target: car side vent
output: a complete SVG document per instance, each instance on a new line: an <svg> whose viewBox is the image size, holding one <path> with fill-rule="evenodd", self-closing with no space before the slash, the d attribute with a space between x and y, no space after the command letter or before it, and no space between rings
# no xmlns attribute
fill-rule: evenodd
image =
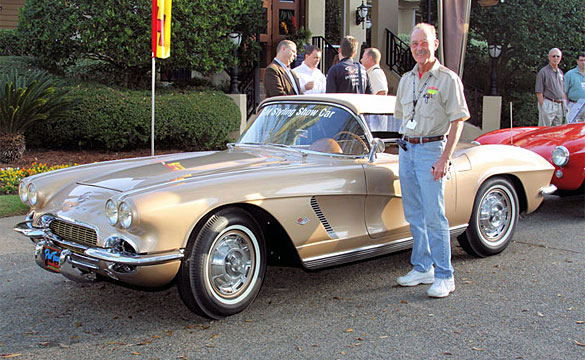
<svg viewBox="0 0 585 360"><path fill-rule="evenodd" d="M313 209L318 218L326 230L331 239L338 239L337 235L334 231L324 215L314 195L311 199L311 206Z"/></svg>

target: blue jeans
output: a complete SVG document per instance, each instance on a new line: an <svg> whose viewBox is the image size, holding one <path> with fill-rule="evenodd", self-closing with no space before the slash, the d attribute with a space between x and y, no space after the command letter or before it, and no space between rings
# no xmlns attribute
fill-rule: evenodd
<svg viewBox="0 0 585 360"><path fill-rule="evenodd" d="M443 152L445 145L445 141L436 141L420 144L407 143L408 152L400 149L399 156L399 172L405 218L409 222L414 241L411 258L411 262L415 270L421 272L428 272L434 263L435 269L435 279L446 279L453 276L453 268L451 264L451 254L449 224L445 214L444 198L445 178L435 181L431 169Z"/></svg>

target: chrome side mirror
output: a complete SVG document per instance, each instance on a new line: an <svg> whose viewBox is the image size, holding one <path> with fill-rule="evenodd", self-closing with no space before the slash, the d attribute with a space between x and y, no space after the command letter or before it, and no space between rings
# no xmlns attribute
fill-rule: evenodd
<svg viewBox="0 0 585 360"><path fill-rule="evenodd" d="M376 158L376 154L385 152L385 144L382 139L377 138L372 139L371 148L368 158L369 158L369 162L374 162Z"/></svg>

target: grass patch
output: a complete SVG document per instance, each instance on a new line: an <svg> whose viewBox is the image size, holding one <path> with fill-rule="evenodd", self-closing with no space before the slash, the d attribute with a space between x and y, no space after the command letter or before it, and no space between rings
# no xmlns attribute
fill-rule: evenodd
<svg viewBox="0 0 585 360"><path fill-rule="evenodd" d="M6 217L10 216L23 215L27 213L29 209L29 207L21 202L18 195L4 195L0 197L0 217Z"/></svg>

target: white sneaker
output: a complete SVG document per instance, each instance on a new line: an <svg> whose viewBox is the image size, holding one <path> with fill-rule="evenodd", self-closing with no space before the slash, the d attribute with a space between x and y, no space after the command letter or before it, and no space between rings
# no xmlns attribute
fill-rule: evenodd
<svg viewBox="0 0 585 360"><path fill-rule="evenodd" d="M431 287L427 291L427 295L430 297L441 298L449 296L449 294L455 290L455 285L454 278L452 277L448 279L436 279Z"/></svg>
<svg viewBox="0 0 585 360"><path fill-rule="evenodd" d="M420 272L413 269L407 275L403 276L397 278L397 283L402 286L415 286L421 284L432 284L434 281L434 269L432 266L429 271L425 272Z"/></svg>

